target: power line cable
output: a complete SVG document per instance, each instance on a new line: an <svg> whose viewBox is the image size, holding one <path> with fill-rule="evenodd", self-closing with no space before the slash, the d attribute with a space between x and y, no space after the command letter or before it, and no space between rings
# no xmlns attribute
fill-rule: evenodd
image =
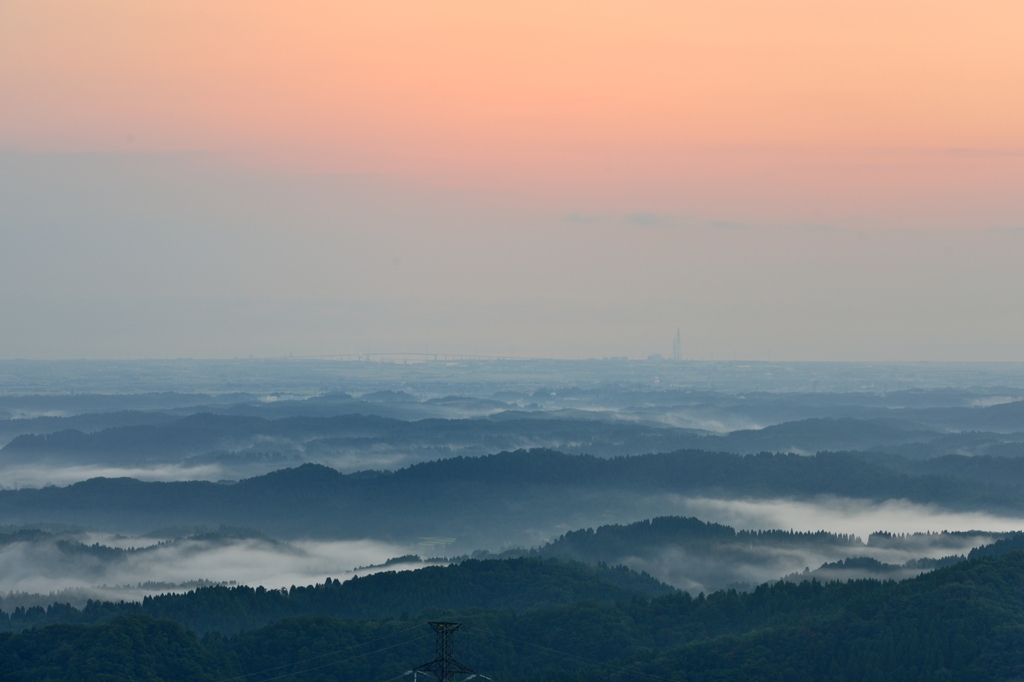
<svg viewBox="0 0 1024 682"><path fill-rule="evenodd" d="M222 682L231 682L252 676L271 672L302 663L320 659L363 646L386 639L395 635L405 633L419 626L415 625L357 644L350 645L341 649L283 665L233 677Z"/></svg>
<svg viewBox="0 0 1024 682"><path fill-rule="evenodd" d="M419 627L419 623L412 626L369 640L333 651L275 667L253 672L247 673L224 680L223 682L232 682L257 675L269 673L289 667L321 659L387 639L396 635L404 633ZM405 641L371 652L333 663L331 665L392 648L428 637L430 635L425 635Z"/></svg>
<svg viewBox="0 0 1024 682"><path fill-rule="evenodd" d="M413 673L413 671L409 670L389 680L385 681L386 682L395 682L403 677L404 677Z"/></svg>
<svg viewBox="0 0 1024 682"><path fill-rule="evenodd" d="M486 631L487 634L506 639L526 646L530 646L566 657L576 659L591 664L601 666L619 672L629 674L638 675L665 682L678 682L678 681L652 674L620 667L603 662L540 645L522 640L520 640L504 634L490 631ZM484 630L470 625L467 629L468 634L477 634L477 630Z"/></svg>
<svg viewBox="0 0 1024 682"><path fill-rule="evenodd" d="M425 635L413 639L354 656L344 659L302 670L287 673L278 676L265 679L261 682L271 682L289 677L300 675L317 670L337 665L387 650L429 637L431 635ZM408 671L393 679L397 680L413 671ZM292 666L299 662L291 664ZM279 668L288 666L280 666Z"/></svg>

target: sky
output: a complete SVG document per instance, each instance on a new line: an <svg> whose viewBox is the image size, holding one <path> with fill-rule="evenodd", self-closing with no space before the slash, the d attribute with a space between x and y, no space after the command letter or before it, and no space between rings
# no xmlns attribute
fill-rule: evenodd
<svg viewBox="0 0 1024 682"><path fill-rule="evenodd" d="M677 327L686 358L786 360L1024 360L1024 125L1024 5L1018 2L730 0L715 2L418 2L112 1L1 0L0 5L0 358L255 357L396 351L574 357L669 355Z"/></svg>

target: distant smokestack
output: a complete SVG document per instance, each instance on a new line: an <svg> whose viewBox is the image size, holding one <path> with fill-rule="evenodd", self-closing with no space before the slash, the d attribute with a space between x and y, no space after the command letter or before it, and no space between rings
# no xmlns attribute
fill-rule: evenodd
<svg viewBox="0 0 1024 682"><path fill-rule="evenodd" d="M680 330L678 327L676 333L673 343L672 360L678 362L682 360L681 341L681 335Z"/></svg>

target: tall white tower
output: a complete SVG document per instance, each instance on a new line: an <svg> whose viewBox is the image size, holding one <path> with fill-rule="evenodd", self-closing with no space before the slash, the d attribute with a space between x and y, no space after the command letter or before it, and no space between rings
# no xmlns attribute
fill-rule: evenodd
<svg viewBox="0 0 1024 682"><path fill-rule="evenodd" d="M672 357L673 361L678 362L682 360L681 341L680 329L678 327L673 343Z"/></svg>

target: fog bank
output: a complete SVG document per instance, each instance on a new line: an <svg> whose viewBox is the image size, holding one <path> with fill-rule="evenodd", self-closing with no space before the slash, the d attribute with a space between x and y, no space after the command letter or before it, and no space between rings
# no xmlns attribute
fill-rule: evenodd
<svg viewBox="0 0 1024 682"><path fill-rule="evenodd" d="M971 511L952 511L933 505L916 504L905 500L890 500L875 502L859 499L822 496L809 500L774 499L746 500L670 496L666 502L676 508L675 514L690 515L743 529L767 529L778 528L802 531L826 530L830 532L852 534L865 539L873 532L914 533L981 530L1004 532L1024 530L1024 518Z"/></svg>
<svg viewBox="0 0 1024 682"><path fill-rule="evenodd" d="M416 549L374 540L284 543L262 538L204 540L189 538L154 545L152 538L129 538L92 533L81 538L82 542L96 542L99 546L60 547L61 542L16 542L0 546L0 594L24 592L44 594L72 589L92 590L96 588L133 587L127 594L135 598L145 594L174 591L166 586L201 580L278 588L322 582L328 577L346 580L357 574L370 574L390 558L409 554ZM143 551L115 552L102 550L113 546L146 547ZM155 587L139 587L140 583L154 583Z"/></svg>

